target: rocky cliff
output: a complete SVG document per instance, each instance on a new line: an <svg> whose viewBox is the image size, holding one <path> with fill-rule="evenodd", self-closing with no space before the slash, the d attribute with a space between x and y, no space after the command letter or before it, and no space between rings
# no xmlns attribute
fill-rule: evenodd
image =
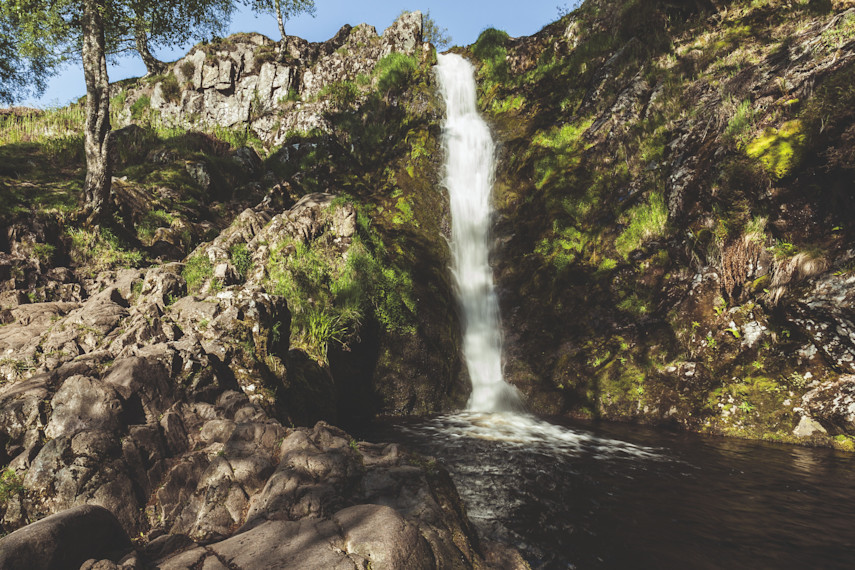
<svg viewBox="0 0 855 570"><path fill-rule="evenodd" d="M531 407L539 412L676 425L713 434L852 447L851 375L855 358L852 294L853 132L853 81L855 69L855 13L850 2L589 2L533 37L514 39L497 30L487 30L467 52L480 62L481 103L503 143L497 197L499 211L496 262L508 349L507 375L527 394Z"/></svg>

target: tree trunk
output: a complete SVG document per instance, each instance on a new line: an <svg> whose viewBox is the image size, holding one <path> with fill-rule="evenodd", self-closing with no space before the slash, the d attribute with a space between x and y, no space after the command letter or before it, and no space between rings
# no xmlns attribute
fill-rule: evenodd
<svg viewBox="0 0 855 570"><path fill-rule="evenodd" d="M274 0L274 10L276 14L277 21L280 34L281 38L279 44L281 53L284 50L286 35L284 23L284 20L281 9L281 0Z"/></svg>
<svg viewBox="0 0 855 570"><path fill-rule="evenodd" d="M140 24L135 25L135 38L136 48L146 67L147 71L147 75L152 76L164 73L166 69L166 64L153 56L148 47L148 37L144 27Z"/></svg>
<svg viewBox="0 0 855 570"><path fill-rule="evenodd" d="M109 84L106 61L105 44L105 31L102 13L105 8L103 0L84 0L83 19L82 57L87 93L86 104L85 149L87 170L84 191L89 223L98 223L109 214L112 171L110 147Z"/></svg>

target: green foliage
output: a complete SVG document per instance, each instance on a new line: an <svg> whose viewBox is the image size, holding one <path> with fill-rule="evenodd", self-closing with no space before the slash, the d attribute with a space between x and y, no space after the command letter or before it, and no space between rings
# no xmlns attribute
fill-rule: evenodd
<svg viewBox="0 0 855 570"><path fill-rule="evenodd" d="M150 97L146 95L142 95L132 104L130 108L132 120L142 120L144 117L151 107Z"/></svg>
<svg viewBox="0 0 855 570"><path fill-rule="evenodd" d="M190 78L194 75L196 67L195 63L193 61L187 60L180 65L179 69L182 74L185 78Z"/></svg>
<svg viewBox="0 0 855 570"><path fill-rule="evenodd" d="M781 179L788 175L798 164L801 159L806 138L800 120L792 120L783 124L780 129L767 128L763 134L748 144L745 150L747 155L752 158L760 161L773 179Z"/></svg>
<svg viewBox="0 0 855 570"><path fill-rule="evenodd" d="M447 28L441 27L436 22L431 16L429 10L424 13L422 27L423 40L432 44L439 50L443 50L447 48L451 45L452 39L448 32Z"/></svg>
<svg viewBox="0 0 855 570"><path fill-rule="evenodd" d="M143 239L152 239L157 228L166 227L170 227L175 218L173 214L167 212L161 209L157 209L147 212L136 225L138 236Z"/></svg>
<svg viewBox="0 0 855 570"><path fill-rule="evenodd" d="M667 227L668 215L668 210L661 192L655 191L650 194L647 203L638 204L625 213L624 217L629 220L628 225L616 240L615 245L616 250L626 259L630 253L647 241L660 237L664 234Z"/></svg>
<svg viewBox="0 0 855 570"><path fill-rule="evenodd" d="M178 83L177 77L172 74L168 74L161 83L161 90L165 101L172 103L179 103L181 98L181 88Z"/></svg>
<svg viewBox="0 0 855 570"><path fill-rule="evenodd" d="M182 271L182 275L187 285L188 292L198 292L209 278L213 276L213 267L211 262L207 255L199 254L188 259Z"/></svg>
<svg viewBox="0 0 855 570"><path fill-rule="evenodd" d="M360 89L354 82L348 81L338 81L327 85L322 88L318 94L318 99L326 99L330 101L334 107L341 109L345 109L351 106L358 98L360 94Z"/></svg>
<svg viewBox="0 0 855 570"><path fill-rule="evenodd" d="M230 260L233 265L243 280L247 278L249 271L252 267L252 261L251 254L246 244L241 242L232 245L229 249Z"/></svg>
<svg viewBox="0 0 855 570"><path fill-rule="evenodd" d="M65 165L81 164L85 160L84 139L83 135L71 135L45 139L43 143L43 149L47 157L56 164Z"/></svg>
<svg viewBox="0 0 855 570"><path fill-rule="evenodd" d="M15 470L9 467L0 473L0 505L4 505L11 498L24 490L23 481L20 476L18 476Z"/></svg>
<svg viewBox="0 0 855 570"><path fill-rule="evenodd" d="M377 88L381 93L385 93L402 88L405 85L414 77L419 68L418 60L413 56L409 56L399 52L393 52L380 59L375 66L374 72L377 82Z"/></svg>
<svg viewBox="0 0 855 570"><path fill-rule="evenodd" d="M481 33L471 49L474 56L483 61L489 60L498 57L505 57L507 53L505 47L509 39L509 35L504 31L492 28L488 28Z"/></svg>
<svg viewBox="0 0 855 570"><path fill-rule="evenodd" d="M486 91L490 89L494 84L502 84L508 82L509 70L507 60L507 49L504 47L508 39L508 33L490 28L482 32L472 50L473 54L483 62L478 75L482 80L481 88Z"/></svg>
<svg viewBox="0 0 855 570"><path fill-rule="evenodd" d="M739 103L733 116L730 120L724 132L727 139L731 140L743 145L747 142L747 138L750 134L754 126L757 113L750 100L746 99Z"/></svg>
<svg viewBox="0 0 855 570"><path fill-rule="evenodd" d="M54 245L43 243L36 243L33 247L33 253L40 262L46 264L51 262L56 252L56 248Z"/></svg>
<svg viewBox="0 0 855 570"><path fill-rule="evenodd" d="M82 228L72 228L67 231L71 241L70 256L77 265L85 265L87 269L94 274L104 270L122 268L138 267L144 262L144 255L139 251L132 248L107 228L86 229Z"/></svg>
<svg viewBox="0 0 855 570"><path fill-rule="evenodd" d="M306 244L287 240L274 247L267 269L270 280L269 286L274 293L285 296L292 313L292 344L299 346L319 361L325 362L330 344L345 345L357 339L360 327L367 317L374 317L386 331L414 332L413 317L415 310L415 301L412 297L413 282L409 274L386 260L385 250L379 237L370 227L364 215L360 215L357 234L343 259L336 248L317 241Z"/></svg>
<svg viewBox="0 0 855 570"><path fill-rule="evenodd" d="M256 11L271 14L277 17L279 24L280 33L283 35L282 39L285 40L285 34L284 23L293 17L303 13L311 15L315 15L315 4L314 0L247 0L246 3Z"/></svg>

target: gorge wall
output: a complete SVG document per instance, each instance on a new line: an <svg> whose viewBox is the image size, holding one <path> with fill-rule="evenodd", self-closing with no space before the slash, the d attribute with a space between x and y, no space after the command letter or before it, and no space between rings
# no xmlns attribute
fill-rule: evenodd
<svg viewBox="0 0 855 570"><path fill-rule="evenodd" d="M853 323L853 101L855 74L855 10L850 2L589 2L532 37L513 39L497 30L487 30L467 52L480 62L481 103L503 142L496 201L500 212L495 259L508 348L507 376L527 394L532 408L539 412L677 425L702 432L781 441L824 443L852 449L855 354Z"/></svg>

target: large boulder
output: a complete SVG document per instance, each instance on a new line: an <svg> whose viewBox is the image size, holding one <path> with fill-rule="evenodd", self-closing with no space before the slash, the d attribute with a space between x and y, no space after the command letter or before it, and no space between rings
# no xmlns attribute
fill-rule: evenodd
<svg viewBox="0 0 855 570"><path fill-rule="evenodd" d="M92 505L82 505L50 516L16 531L0 540L0 568L16 569L77 570L86 561L92 559L105 559L118 560L132 548L131 542L116 517L109 511L101 507Z"/></svg>

